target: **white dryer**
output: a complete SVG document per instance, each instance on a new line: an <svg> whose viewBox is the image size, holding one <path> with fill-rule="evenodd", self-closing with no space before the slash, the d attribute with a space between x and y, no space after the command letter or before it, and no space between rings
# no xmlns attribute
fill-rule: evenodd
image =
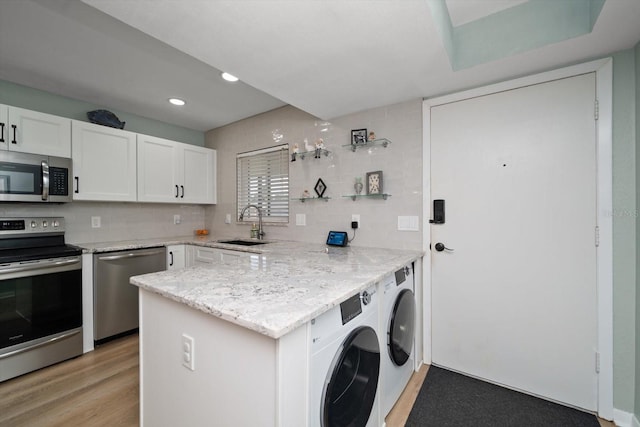
<svg viewBox="0 0 640 427"><path fill-rule="evenodd" d="M384 294L383 296L380 332L382 353L381 408L381 416L386 417L393 407L402 393L413 373L415 368L415 349L414 351L416 306L414 290L414 283L413 264L409 264L386 278L382 283L381 290Z"/></svg>
<svg viewBox="0 0 640 427"><path fill-rule="evenodd" d="M334 427L347 426L360 427L379 427L381 423L378 390L381 358L378 331L379 317L379 295L376 291L376 285L352 297L311 321L311 359L309 381L309 427Z"/></svg>

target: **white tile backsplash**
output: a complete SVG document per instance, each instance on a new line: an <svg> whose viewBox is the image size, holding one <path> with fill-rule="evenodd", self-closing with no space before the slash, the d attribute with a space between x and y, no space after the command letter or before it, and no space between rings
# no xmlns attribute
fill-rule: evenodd
<svg viewBox="0 0 640 427"><path fill-rule="evenodd" d="M313 189L318 178L322 178L327 187L325 196L330 197L330 201L290 201L290 223L286 226L265 225L266 237L313 242L325 242L328 230L346 230L352 237L351 214L361 214L362 226L358 229L353 245L407 249L422 249L422 233L398 231L398 215L422 217L422 100L416 100L336 118L330 121L321 120L291 106L281 108L210 131L206 136L206 146L218 149L218 204L206 208L205 223L215 234L234 236L249 235L249 228L235 223L236 154L282 143L303 145L304 137L312 144L321 137L331 154L320 159L308 158L290 163L290 198L300 197L305 189L315 196ZM366 189L365 175L368 171L383 171L383 191L392 195L387 201L361 198L355 201L342 196L354 194L353 184L356 176L362 177ZM372 129L378 137L385 137L392 142L387 148L375 147L352 151L343 145L349 144L351 129ZM305 214L306 226L296 226L297 214ZM225 224L225 217L230 212L232 217L232 224Z"/></svg>
<svg viewBox="0 0 640 427"><path fill-rule="evenodd" d="M60 216L65 218L66 226L66 241L70 243L88 243L160 237L168 237L194 234L194 230L204 228L204 207L198 205L125 203L117 202L76 202L62 204L20 204L14 203L0 204L0 217L25 216ZM92 228L91 217L101 216L101 228ZM173 217L176 213L182 216L182 222L178 225L173 225Z"/></svg>

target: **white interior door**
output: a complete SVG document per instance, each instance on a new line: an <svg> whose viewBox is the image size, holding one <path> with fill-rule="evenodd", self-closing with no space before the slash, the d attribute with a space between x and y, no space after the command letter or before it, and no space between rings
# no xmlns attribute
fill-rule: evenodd
<svg viewBox="0 0 640 427"><path fill-rule="evenodd" d="M595 232L596 224L596 169L595 74L591 73L437 106L431 108L431 198L445 200L446 223L431 225L432 247L438 241L454 251L432 251L432 363L517 389L588 410L597 409L597 378L596 369L597 328L596 259Z"/></svg>

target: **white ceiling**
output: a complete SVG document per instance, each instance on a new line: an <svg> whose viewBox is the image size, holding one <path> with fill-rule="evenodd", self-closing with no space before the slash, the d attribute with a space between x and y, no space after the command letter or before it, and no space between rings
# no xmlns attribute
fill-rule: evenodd
<svg viewBox="0 0 640 427"><path fill-rule="evenodd" d="M529 0L445 0L453 26L459 26L514 6L527 2Z"/></svg>
<svg viewBox="0 0 640 427"><path fill-rule="evenodd" d="M466 69L453 72L435 26L427 0L153 0L78 0L0 0L0 78L117 109L199 130L208 130L288 103L321 118L326 119L411 99L430 97L600 57L634 46L640 39L640 0L607 0L592 33ZM524 0L446 0L453 24L458 25L519 4ZM230 85L219 80L219 69L239 76L243 82ZM187 107L179 110L165 102L171 95L186 98Z"/></svg>

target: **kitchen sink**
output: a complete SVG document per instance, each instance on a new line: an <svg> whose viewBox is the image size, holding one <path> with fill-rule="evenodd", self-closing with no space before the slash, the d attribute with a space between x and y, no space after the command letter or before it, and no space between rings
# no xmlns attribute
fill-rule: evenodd
<svg viewBox="0 0 640 427"><path fill-rule="evenodd" d="M217 242L223 244L228 244L244 246L251 246L260 245L268 243L269 242L259 241L239 240L222 240Z"/></svg>

